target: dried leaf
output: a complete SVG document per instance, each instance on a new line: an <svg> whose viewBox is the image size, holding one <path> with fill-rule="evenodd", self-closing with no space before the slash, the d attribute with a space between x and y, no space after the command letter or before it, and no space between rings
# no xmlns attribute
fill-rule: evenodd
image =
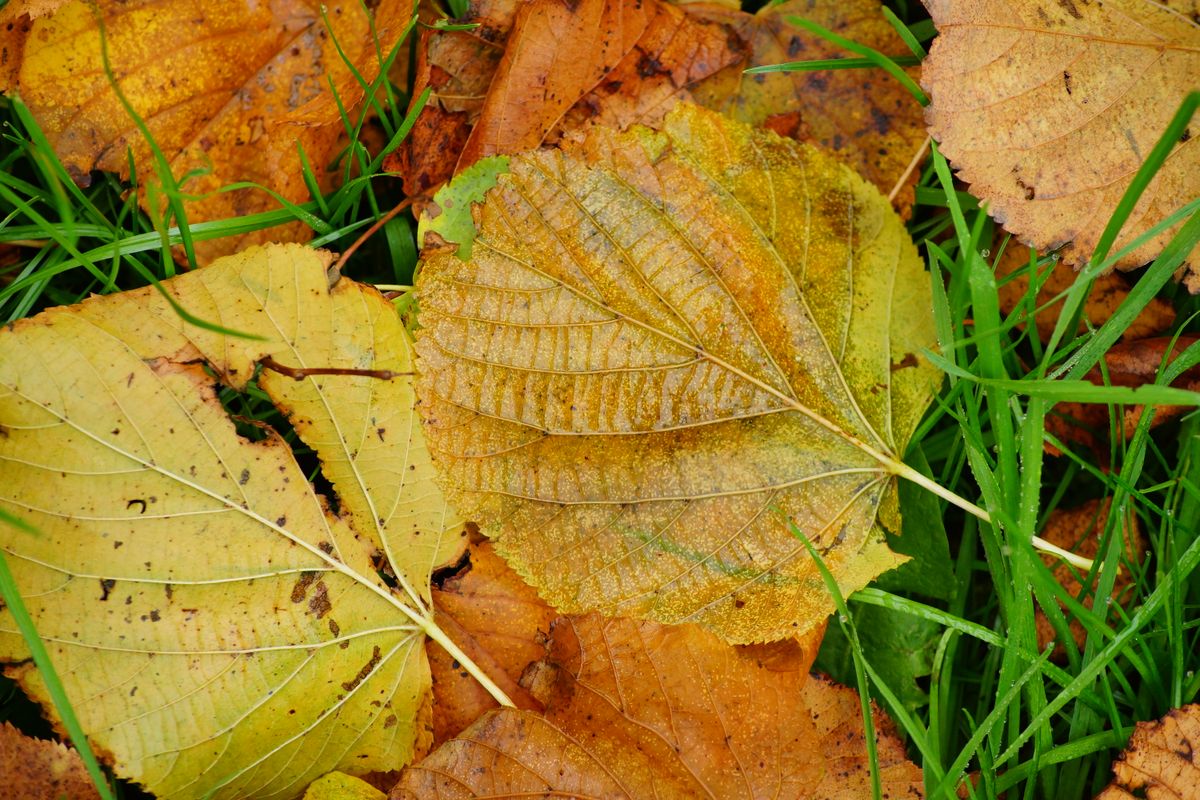
<svg viewBox="0 0 1200 800"><path fill-rule="evenodd" d="M565 612L596 610L669 622L700 621L734 642L775 639L811 628L833 609L823 582L787 520L813 541L847 594L898 563L875 524L878 508L889 530L900 531L894 495L899 456L941 377L919 354L934 344L928 277L901 223L879 193L827 154L692 106L678 106L661 133L638 127L623 135L599 128L577 146L516 156L477 214L478 232L469 264L446 250L428 253L419 280L422 418L432 451L459 508L497 540L498 550L551 604Z"/></svg>
<svg viewBox="0 0 1200 800"><path fill-rule="evenodd" d="M585 0L576 4L556 0L537 0L514 7L506 2L474 7L464 21L480 25L471 32L431 31L423 38L414 97L428 86L433 92L396 167L404 171L406 192L420 198L483 156L527 150L591 123L623 127L637 122L657 124L677 100L689 98L688 87L738 60L742 55L724 27L702 21L661 0Z"/></svg>
<svg viewBox="0 0 1200 800"><path fill-rule="evenodd" d="M397 768L428 745L429 677L423 646L431 569L457 555L463 530L438 490L413 410L409 341L391 305L373 290L326 272L332 256L295 245L253 249L162 284L191 313L263 339L234 338L187 324L151 289L104 297L16 322L0 335L0 506L40 529L39 537L0 527L18 585L85 728L118 771L163 797L295 797L316 777L334 769L357 773ZM242 390L266 356L285 367L388 370L398 377L334 374L295 379L264 368L258 383L317 454L336 495L338 514L313 490L285 441L273 431L257 443L241 437L215 394L214 383ZM48 706L47 693L8 614L0 617L0 655L31 696ZM393 592L376 573L384 565L401 583Z"/></svg>
<svg viewBox="0 0 1200 800"><path fill-rule="evenodd" d="M1154 722L1139 722L1125 750L1113 765L1115 779L1095 800L1131 800L1136 797L1152 800L1195 800L1200 782L1200 768L1195 755L1200 748L1200 705L1193 704L1170 710L1162 719Z"/></svg>
<svg viewBox="0 0 1200 800"><path fill-rule="evenodd" d="M1161 337L1123 343L1113 346L1104 356L1104 370L1097 366L1085 375L1085 379L1097 385L1135 387L1153 383L1163 364L1163 358L1172 347L1167 363L1194 342L1200 341L1200 337L1186 336L1177 338ZM1108 405L1080 403L1058 403L1046 420L1046 430L1064 442L1081 445L1089 449L1100 464L1107 465L1109 461L1112 411ZM1144 410L1144 406L1125 406L1119 435L1127 438L1133 434ZM1152 410L1152 427L1181 416L1187 408L1179 406L1155 406ZM1184 371L1171 386L1195 391L1200 389L1200 366ZM1055 447L1047 444L1047 451L1056 455L1061 452Z"/></svg>
<svg viewBox="0 0 1200 800"><path fill-rule="evenodd" d="M753 125L766 125L778 133L827 147L886 194L894 189L921 148L925 137L920 104L894 79L877 69L830 70L748 75L742 72L747 67L796 61L844 58L847 52L824 39L786 22L789 16L804 17L844 37L894 56L911 53L883 16L880 0L793 0L779 4L768 3L754 16L720 5L688 4L687 12L729 24L747 44L749 59L727 68L699 85L693 93L698 103ZM911 176L895 199L896 206L905 216L913 203L916 175Z"/></svg>
<svg viewBox="0 0 1200 800"><path fill-rule="evenodd" d="M476 542L471 545L466 568L433 589L437 623L467 655L501 686L520 709L541 710L542 705L519 684L520 679L527 666L540 660L545 655L545 643L551 624L558 616L495 552L490 542ZM462 731L486 712L498 706L495 700L438 645L430 642L427 647L433 680L433 731L435 747Z"/></svg>
<svg viewBox="0 0 1200 800"><path fill-rule="evenodd" d="M1087 260L1124 191L1200 74L1200 29L1194 20L1196 0L1082 2L1078 0L924 0L940 32L923 67L923 85L933 100L927 111L930 132L976 196L987 202L991 213L1023 241L1044 252L1070 242L1062 254L1070 264ZM1200 146L1191 135L1178 144L1137 205L1113 250L1124 246L1186 202L1200 196ZM1131 253L1117 265L1132 268L1153 259L1174 232L1168 229Z"/></svg>
<svg viewBox="0 0 1200 800"><path fill-rule="evenodd" d="M807 678L816 640L743 648L730 647L696 626L669 627L590 615L559 620L552 629L550 656L527 674L527 684L547 708L543 714L509 709L491 713L405 773L391 798L545 796L550 794L602 798L786 797L793 798L860 798L870 794L859 701L852 691ZM921 796L920 771L905 759L901 744L880 736L880 764L887 796Z"/></svg>
<svg viewBox="0 0 1200 800"><path fill-rule="evenodd" d="M5 796L25 800L57 800L64 797L74 800L98 800L99 795L81 759L75 750L60 743L26 736L6 721L0 728L0 776L3 776Z"/></svg>
<svg viewBox="0 0 1200 800"><path fill-rule="evenodd" d="M374 33L384 54L398 41L410 17L411 3L383 0L373 9L374 31L363 5L355 0L334 0L328 3L292 0L264 3L218 0L200 6L181 0L100 0L99 4L71 0L52 15L35 20L23 41L3 40L6 56L23 50L17 74L10 75L0 90L20 93L70 174L82 185L88 185L92 169L128 174L127 152L130 148L143 189L142 206L157 214L163 198L148 197L143 188L155 174L152 151L110 87L102 67L97 12L103 17L113 76L164 152L177 179L196 169L202 171L183 186L187 193L208 196L184 202L190 224L275 209L279 204L265 191L246 189L220 194L216 190L234 181L254 181L297 203L309 199L297 147L302 145L324 190L330 189L334 174L325 170L345 129L326 79L332 79L344 105L353 106L363 92L330 40L335 38L347 57L369 81L379 72ZM197 243L197 251L205 261L257 242L307 239L312 232L299 222L239 236Z"/></svg>
<svg viewBox="0 0 1200 800"><path fill-rule="evenodd" d="M1074 552L1087 559L1094 559L1100 556L1099 548L1111 509L1111 497L1100 500L1091 500L1073 509L1057 509L1050 515L1041 534L1042 538L1059 547ZM1085 587L1077 578L1078 572L1055 556L1043 554L1042 559L1062 587L1070 594L1080 600L1085 607L1092 608L1094 600L1094 586ZM1125 561L1130 565L1140 562L1147 545L1134 514L1130 512L1113 533L1124 540ZM1059 635L1039 608L1036 612L1036 624L1039 650L1043 650L1047 644L1057 639ZM1133 577L1128 568L1122 568L1116 577L1111 595L1112 601L1123 604L1133 583ZM1082 650L1087 639L1086 631L1078 621L1071 619L1069 625L1074 642ZM1055 657L1065 657L1065 649L1059 644L1055 650Z"/></svg>
<svg viewBox="0 0 1200 800"><path fill-rule="evenodd" d="M1037 311L1034 318L1039 338L1044 342L1049 340L1061 311L1062 299L1051 305L1051 300L1071 287L1077 278L1077 273L1061 261L1056 260L1042 269L1042 273L1049 272L1036 295L1036 307L1028 312ZM1021 270L1021 274L999 285L1000 310L1007 315L1025 302L1030 281L1031 250L1026 246L1009 241L995 267L997 279L1003 278ZM1121 274L1109 273L1096 279L1084 303L1083 312L1077 331L1081 333L1087 330L1087 321L1097 328L1107 321L1129 294L1130 282ZM1174 309L1170 302L1154 297L1130 324L1122 336L1123 340L1134 340L1156 335L1170 329L1175 319Z"/></svg>

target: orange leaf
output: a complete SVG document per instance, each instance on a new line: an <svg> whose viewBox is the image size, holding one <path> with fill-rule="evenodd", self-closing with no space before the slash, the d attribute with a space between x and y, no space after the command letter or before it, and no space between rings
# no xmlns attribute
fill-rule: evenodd
<svg viewBox="0 0 1200 800"><path fill-rule="evenodd" d="M71 0L51 15L32 21L26 39L9 32L0 41L6 55L21 53L19 66L0 74L0 90L20 93L70 174L82 185L88 185L93 169L128 174L130 148L143 189L142 204L158 214L163 200L144 191L155 174L151 149L111 88L102 67L97 12L103 20L112 72L131 105L145 121L178 180L195 169L201 171L182 187L187 194L209 195L184 202L189 223L246 215L279 207L266 191L248 189L215 194L220 187L235 181L254 181L297 203L309 199L297 147L302 145L324 190L332 187L332 175L323 168L333 157L344 129L326 78L331 78L343 102L352 106L363 93L332 42L333 38L368 81L378 73L376 47L366 10L357 0L333 0L326 5L310 0L276 0L266 3L219 0L198 5L180 0L99 0L97 5ZM204 261L262 241L302 241L312 234L301 222L196 245ZM382 52L394 47L409 19L411 5L400 0L383 0L371 11Z"/></svg>
<svg viewBox="0 0 1200 800"><path fill-rule="evenodd" d="M25 735L7 722L0 726L0 774L3 778L3 787L0 791L4 796L26 800L54 800L65 797L75 800L89 800L100 797L75 749L53 741L36 739Z"/></svg>
<svg viewBox="0 0 1200 800"><path fill-rule="evenodd" d="M785 797L796 798L860 798L871 794L859 701L851 690L807 678L820 631L805 640L747 647L728 646L696 625L668 626L591 615L558 619L552 630L549 657L528 671L523 682L546 706L544 714L510 709L492 712L404 774L391 798L563 795L603 798ZM876 710L879 759L886 796L921 796L921 772L904 758L904 750Z"/></svg>
<svg viewBox="0 0 1200 800"><path fill-rule="evenodd" d="M527 665L542 659L545 653L545 638L558 614L538 597L535 591L499 558L488 541L476 541L471 543L467 565L432 591L437 625L523 709L541 710L541 704L518 683ZM457 734L487 711L497 707L495 700L437 644L428 641L427 649L433 680L434 703L433 720L435 746Z"/></svg>

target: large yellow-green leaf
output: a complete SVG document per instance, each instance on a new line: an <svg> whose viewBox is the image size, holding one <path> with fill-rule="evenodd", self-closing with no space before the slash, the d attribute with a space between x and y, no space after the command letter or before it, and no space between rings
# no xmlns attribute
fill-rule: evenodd
<svg viewBox="0 0 1200 800"><path fill-rule="evenodd" d="M262 339L232 338L185 323L160 295L148 289L51 310L0 333L0 507L39 528L36 536L0 524L0 543L84 727L99 750L111 754L116 770L164 798L294 796L324 771L394 769L428 744L429 672L422 646L429 623L429 571L457 551L462 526L437 487L413 409L409 342L392 308L377 292L327 272L330 255L294 245L250 250L164 284L182 306L202 318ZM314 492L287 444L274 432L258 443L242 437L217 399L215 383L242 389L265 357L284 367L391 371L397 376L323 375L296 380L264 369L259 384L289 417L336 490L337 514ZM28 656L7 613L0 617L0 657L13 662ZM20 664L9 669L45 704L46 691L36 670ZM391 590L375 571L382 558L391 563L401 588Z"/></svg>
<svg viewBox="0 0 1200 800"><path fill-rule="evenodd" d="M787 517L818 547L845 591L852 591L899 562L883 543L876 516L897 531L894 483L903 449L940 378L920 353L934 344L928 277L898 218L876 189L817 149L684 105L657 131L639 127L621 135L597 128L582 144L512 157L510 170L476 210L478 231L469 262L458 259L451 248L428 253L421 273L420 408L431 450L458 507L497 539L500 552L559 609L644 617L666 622L700 621L734 642L775 638L810 627L833 609L817 570L787 526Z"/></svg>

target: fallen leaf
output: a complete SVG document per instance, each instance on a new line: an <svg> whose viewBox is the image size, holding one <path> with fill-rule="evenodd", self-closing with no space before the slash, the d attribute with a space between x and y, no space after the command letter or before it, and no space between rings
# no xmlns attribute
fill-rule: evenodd
<svg viewBox="0 0 1200 800"><path fill-rule="evenodd" d="M581 796L597 798L783 797L857 800L871 793L860 703L853 691L807 676L816 638L749 647L732 647L695 625L668 627L594 615L561 618L552 629L549 656L526 674L526 684L545 705L543 714L509 709L493 712L405 772L391 799L442 797ZM922 797L921 771L907 760L903 748L874 708L884 797Z"/></svg>
<svg viewBox="0 0 1200 800"><path fill-rule="evenodd" d="M561 612L599 611L666 622L701 622L735 643L776 639L814 627L834 608L823 583L788 521L815 544L846 594L901 561L884 546L876 511L889 530L900 531L894 492L900 454L942 377L920 354L935 345L928 277L898 217L872 186L822 152L692 106L678 106L659 133L639 126L622 135L599 127L578 145L510 157L510 171L475 209L478 232L469 263L446 248L427 252L420 274L419 390L426 437L456 506L497 541L497 550Z"/></svg>
<svg viewBox="0 0 1200 800"><path fill-rule="evenodd" d="M329 273L330 254L292 245L253 249L162 284L189 312L262 339L236 338L188 324L151 288L93 299L11 324L0 336L0 507L38 528L39 536L0 526L0 542L83 727L119 773L163 797L295 797L315 778L334 769L356 773L397 768L428 746L429 676L421 632L431 632L429 574L461 551L465 532L438 489L414 414L409 341L391 305L375 291ZM328 500L313 490L283 437L269 430L263 442L242 438L216 396L215 384L243 390L262 362L289 368L384 370L391 373L317 375L298 380L264 367L257 382L316 453L336 496ZM0 617L0 655L29 695L48 708L50 699L8 614ZM399 586L391 590L376 571L385 564Z"/></svg>
<svg viewBox="0 0 1200 800"><path fill-rule="evenodd" d="M1038 270L1038 280L1044 281L1036 295L1036 307L1026 311L1033 314L1039 338L1044 342L1049 341L1060 314L1063 301L1051 302L1055 297L1071 288L1077 278L1077 272L1060 260L1055 260ZM1009 241L995 265L996 277L1000 279L1021 272L1009 280L999 282L999 297L1001 310L1006 316L1025 303L1032 273L1030 268L1032 251L1027 246ZM1081 319L1076 332L1085 333L1088 321L1096 328L1108 320L1129 294L1130 284L1127 278L1117 273L1108 273L1096 279L1084 303ZM1170 329L1175 319L1174 307L1162 298L1153 298L1130 324L1121 337L1125 340L1135 340L1157 335Z"/></svg>
<svg viewBox="0 0 1200 800"><path fill-rule="evenodd" d="M520 709L541 710L541 704L520 685L520 679L527 666L543 658L551 624L559 615L495 553L493 545L485 541L471 543L466 566L434 588L432 593L437 623L458 646L503 689ZM463 730L486 712L497 707L496 701L439 645L430 641L427 647L433 681L433 734L435 747Z"/></svg>
<svg viewBox="0 0 1200 800"><path fill-rule="evenodd" d="M1134 798L1195 800L1200 782L1200 767L1194 754L1200 749L1200 705L1193 704L1170 710L1162 719L1154 722L1138 722L1125 750L1113 764L1114 780L1095 800L1130 800Z"/></svg>
<svg viewBox="0 0 1200 800"><path fill-rule="evenodd" d="M421 198L483 157L529 149L592 123L623 127L636 122L657 124L677 100L687 99L690 86L738 60L742 54L724 27L698 19L661 0L536 0L525 4L495 3L473 7L463 21L479 26L471 31L428 31L422 39L414 98L427 87L433 92L414 125L413 134L392 165L404 173L406 192Z"/></svg>
<svg viewBox="0 0 1200 800"><path fill-rule="evenodd" d="M386 800L386 794L360 779L340 772L331 772L319 778L311 783L305 792L302 800Z"/></svg>
<svg viewBox="0 0 1200 800"><path fill-rule="evenodd" d="M1183 336L1176 339L1169 337L1159 337L1117 344L1104 355L1104 370L1098 366L1087 372L1085 379L1097 385L1135 387L1153 383L1163 365L1163 358L1171 347L1168 363L1187 347L1200 339L1194 336ZM1113 411L1108 405L1087 403L1058 403L1046 418L1046 430L1062 441L1087 447L1101 466L1109 464ZM1125 406L1117 435L1127 438L1134 433L1142 414L1144 406ZM1187 410L1184 406L1153 406L1151 426L1155 426L1176 418ZM1182 373L1172 386L1192 390L1200 390L1200 367L1194 367ZM1055 456L1061 452L1057 447L1047 444L1046 450Z"/></svg>
<svg viewBox="0 0 1200 800"><path fill-rule="evenodd" d="M64 797L70 800L98 800L99 795L81 759L75 750L60 743L27 736L5 721L0 727L0 776L3 776L5 796L25 800L57 800Z"/></svg>
<svg viewBox="0 0 1200 800"><path fill-rule="evenodd" d="M1052 544L1088 559L1100 557L1099 547L1111 510L1111 497L1089 501L1073 509L1057 509L1050 515L1040 535ZM1085 587L1078 579L1078 572L1056 556L1043 554L1042 559L1060 585L1087 608L1092 609L1094 600L1094 586ZM1115 527L1113 535L1123 538L1125 559L1128 564L1137 564L1148 547L1134 513L1128 513L1123 523ZM1133 577L1128 568L1124 566L1117 574L1111 595L1112 602L1123 604L1128 598L1128 591L1133 583ZM1060 637L1041 610L1035 611L1039 651ZM1068 617L1071 634L1078 648L1082 651L1087 637L1086 631L1078 621ZM1054 655L1058 658L1065 657L1065 651L1061 643L1056 646Z"/></svg>
<svg viewBox="0 0 1200 800"><path fill-rule="evenodd" d="M767 3L754 15L722 5L687 4L687 12L730 25L747 44L749 58L719 72L696 87L692 93L698 103L753 125L766 125L782 135L822 145L831 150L887 195L897 186L925 140L921 106L901 84L879 69L827 70L745 75L745 67L847 57L847 52L815 34L788 23L788 16L803 17L846 38L893 56L912 54L883 16L880 0L792 0L779 4ZM913 173L895 199L896 208L906 217L912 205L917 174Z"/></svg>
<svg viewBox="0 0 1200 800"><path fill-rule="evenodd" d="M933 101L926 112L930 132L972 191L1007 229L1042 252L1067 244L1062 256L1070 263L1086 262L1126 188L1200 74L1200 28L1191 16L1196 10L1193 0L1083 2L1079 0L924 0L940 33L923 65L923 85ZM1200 193L1200 148L1192 135L1177 145L1140 200L1114 247L1114 253ZM1154 258L1174 232L1174 227L1154 237L1118 262L1118 267L1136 267Z"/></svg>
<svg viewBox="0 0 1200 800"><path fill-rule="evenodd" d="M224 0L198 5L180 0L102 0L97 4L72 0L50 15L34 20L23 38L10 31L0 42L8 57L20 52L19 66L0 87L5 92L19 92L69 173L82 185L88 185L93 169L129 175L129 149L142 186L142 206L155 214L164 199L145 193L155 174L151 149L109 85L102 66L97 12L103 19L112 71L132 107L145 121L177 179L199 170L183 187L185 193L202 196L184 203L190 224L278 209L279 203L263 190L216 191L234 181L253 181L296 203L310 199L297 146L305 150L322 190L330 190L335 174L326 170L344 133L339 109L327 82L331 79L345 106L353 107L363 92L333 43L333 38L367 81L379 72L376 45L385 54L398 42L411 16L411 3L383 0L369 13L355 0L333 0L327 4L298 0L258 3ZM197 254L206 261L256 242L309 239L312 231L300 222L197 244Z"/></svg>

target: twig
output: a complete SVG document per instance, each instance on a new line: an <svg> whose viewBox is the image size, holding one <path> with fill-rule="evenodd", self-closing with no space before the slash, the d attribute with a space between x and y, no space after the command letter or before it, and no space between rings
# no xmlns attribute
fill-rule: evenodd
<svg viewBox="0 0 1200 800"><path fill-rule="evenodd" d="M258 362L264 367L294 380L299 381L311 376L328 375L362 376L385 380L390 380L397 377L413 375L413 372L399 372L388 370L370 370L346 368L294 368L280 364L270 356L266 356Z"/></svg>
<svg viewBox="0 0 1200 800"><path fill-rule="evenodd" d="M927 135L921 145L912 159L889 193L887 198L889 202L893 202L913 172L924 158L931 142L931 137Z"/></svg>
<svg viewBox="0 0 1200 800"><path fill-rule="evenodd" d="M413 198L406 198L399 203L374 223L339 257L334 266L335 271L340 271L347 261L362 244L379 230L390 220L408 208L413 203Z"/></svg>

